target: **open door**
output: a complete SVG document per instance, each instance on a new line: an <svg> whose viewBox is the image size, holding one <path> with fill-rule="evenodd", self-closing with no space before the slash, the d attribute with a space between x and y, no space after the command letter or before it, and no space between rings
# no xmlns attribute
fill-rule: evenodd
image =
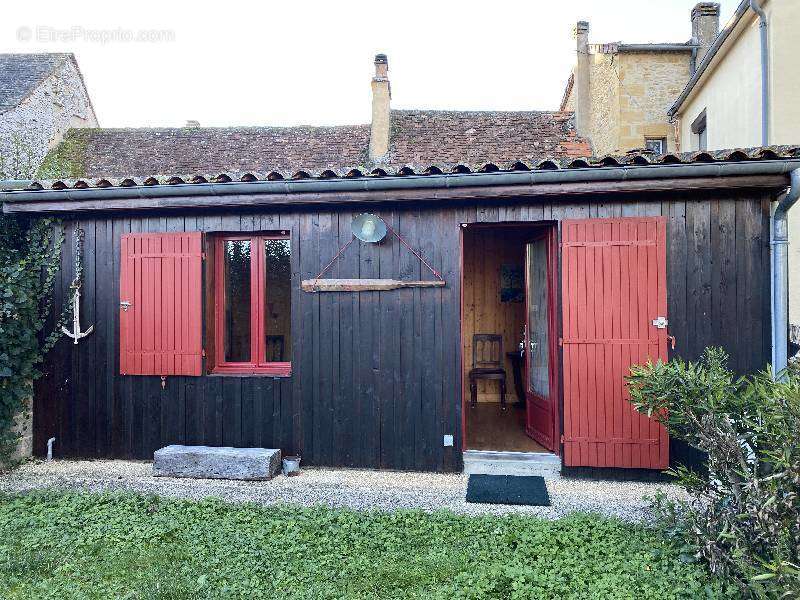
<svg viewBox="0 0 800 600"><path fill-rule="evenodd" d="M556 449L555 429L554 384L551 374L554 357L552 352L553 320L553 292L550 280L551 247L551 234L548 233L528 243L526 247L525 281L526 299L526 322L524 332L525 377L524 378L527 409L526 422L526 433L544 447L552 451Z"/></svg>

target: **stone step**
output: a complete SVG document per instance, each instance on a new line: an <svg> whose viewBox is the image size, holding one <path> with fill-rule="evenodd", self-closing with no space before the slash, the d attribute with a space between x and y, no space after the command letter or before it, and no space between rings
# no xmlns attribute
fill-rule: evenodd
<svg viewBox="0 0 800 600"><path fill-rule="evenodd" d="M561 468L561 458L551 453L543 453L507 452L467 450L463 453L464 469L465 474L513 475L518 476L526 476L537 475L547 478L560 478Z"/></svg>
<svg viewBox="0 0 800 600"><path fill-rule="evenodd" d="M269 480L281 469L281 451L276 449L169 445L154 452L153 475L158 476L192 478L251 480Z"/></svg>

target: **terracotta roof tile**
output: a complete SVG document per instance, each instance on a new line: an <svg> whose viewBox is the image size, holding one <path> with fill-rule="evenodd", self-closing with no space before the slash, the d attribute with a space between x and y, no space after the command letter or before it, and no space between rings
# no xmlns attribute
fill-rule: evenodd
<svg viewBox="0 0 800 600"><path fill-rule="evenodd" d="M370 126L306 127L171 128L149 129L72 129L45 162L41 175L50 178L116 178L157 174L278 172L290 177L302 170L318 176L327 169L340 176L355 167L367 174L377 166L397 171L405 165L420 173L433 164L451 166L462 164L509 164L521 160L534 164L546 158L567 158L591 155L590 145L575 134L573 113L564 112L488 112L392 110L390 150L386 160L371 165L368 156Z"/></svg>
<svg viewBox="0 0 800 600"><path fill-rule="evenodd" d="M192 172L180 175L152 173L134 177L84 177L42 180L35 181L27 189L32 191L116 187L167 185L190 183L222 184L226 183L323 178L392 177L416 175L420 176L459 173L560 170L569 169L605 169L652 165L669 165L800 159L800 146L772 146L699 152L693 152L659 155L646 152L633 152L618 156L592 157L568 157L543 159L535 162L528 159L491 162L439 162L425 166L386 166L371 168L359 164L329 169L284 170L280 171L241 170Z"/></svg>

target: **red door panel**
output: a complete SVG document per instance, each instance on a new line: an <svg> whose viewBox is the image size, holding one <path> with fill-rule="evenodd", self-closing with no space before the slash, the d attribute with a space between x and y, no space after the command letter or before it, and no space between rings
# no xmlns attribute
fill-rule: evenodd
<svg viewBox="0 0 800 600"><path fill-rule="evenodd" d="M526 244L525 278L526 298L526 316L524 342L525 361L526 433L544 447L557 453L557 440L555 434L555 407L554 398L558 398L552 366L556 361L553 340L555 329L554 311L555 301L554 291L551 279L552 267L554 235L549 233Z"/></svg>
<svg viewBox="0 0 800 600"><path fill-rule="evenodd" d="M130 375L202 375L202 265L201 232L186 233L158 233L124 234L121 239L120 298L120 373Z"/></svg>
<svg viewBox="0 0 800 600"><path fill-rule="evenodd" d="M659 317L667 317L666 277L666 219L662 217L641 218L566 220L562 222L562 288L564 423L564 461L567 466L584 466L665 469L669 461L667 432L660 424L633 410L624 379L632 365L658 359L667 360L667 330L652 324Z"/></svg>

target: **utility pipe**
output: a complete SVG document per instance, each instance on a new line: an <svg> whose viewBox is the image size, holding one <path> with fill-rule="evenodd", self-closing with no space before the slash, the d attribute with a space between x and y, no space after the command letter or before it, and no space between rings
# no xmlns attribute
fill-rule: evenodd
<svg viewBox="0 0 800 600"><path fill-rule="evenodd" d="M47 461L52 461L53 459L53 445L56 440L55 436L48 439L47 444Z"/></svg>
<svg viewBox="0 0 800 600"><path fill-rule="evenodd" d="M772 336L773 340L772 355L772 364L774 376L779 379L784 377L788 361L789 306L788 298L789 284L788 249L789 240L788 231L788 212L800 197L800 167L790 173L791 185L787 193L779 199L771 218L772 311Z"/></svg>
<svg viewBox="0 0 800 600"><path fill-rule="evenodd" d="M768 25L767 16L761 5L760 0L750 0L750 6L759 18L760 24L761 79L762 92L761 96L762 116L762 146L769 146L770 119L770 67L769 48Z"/></svg>

